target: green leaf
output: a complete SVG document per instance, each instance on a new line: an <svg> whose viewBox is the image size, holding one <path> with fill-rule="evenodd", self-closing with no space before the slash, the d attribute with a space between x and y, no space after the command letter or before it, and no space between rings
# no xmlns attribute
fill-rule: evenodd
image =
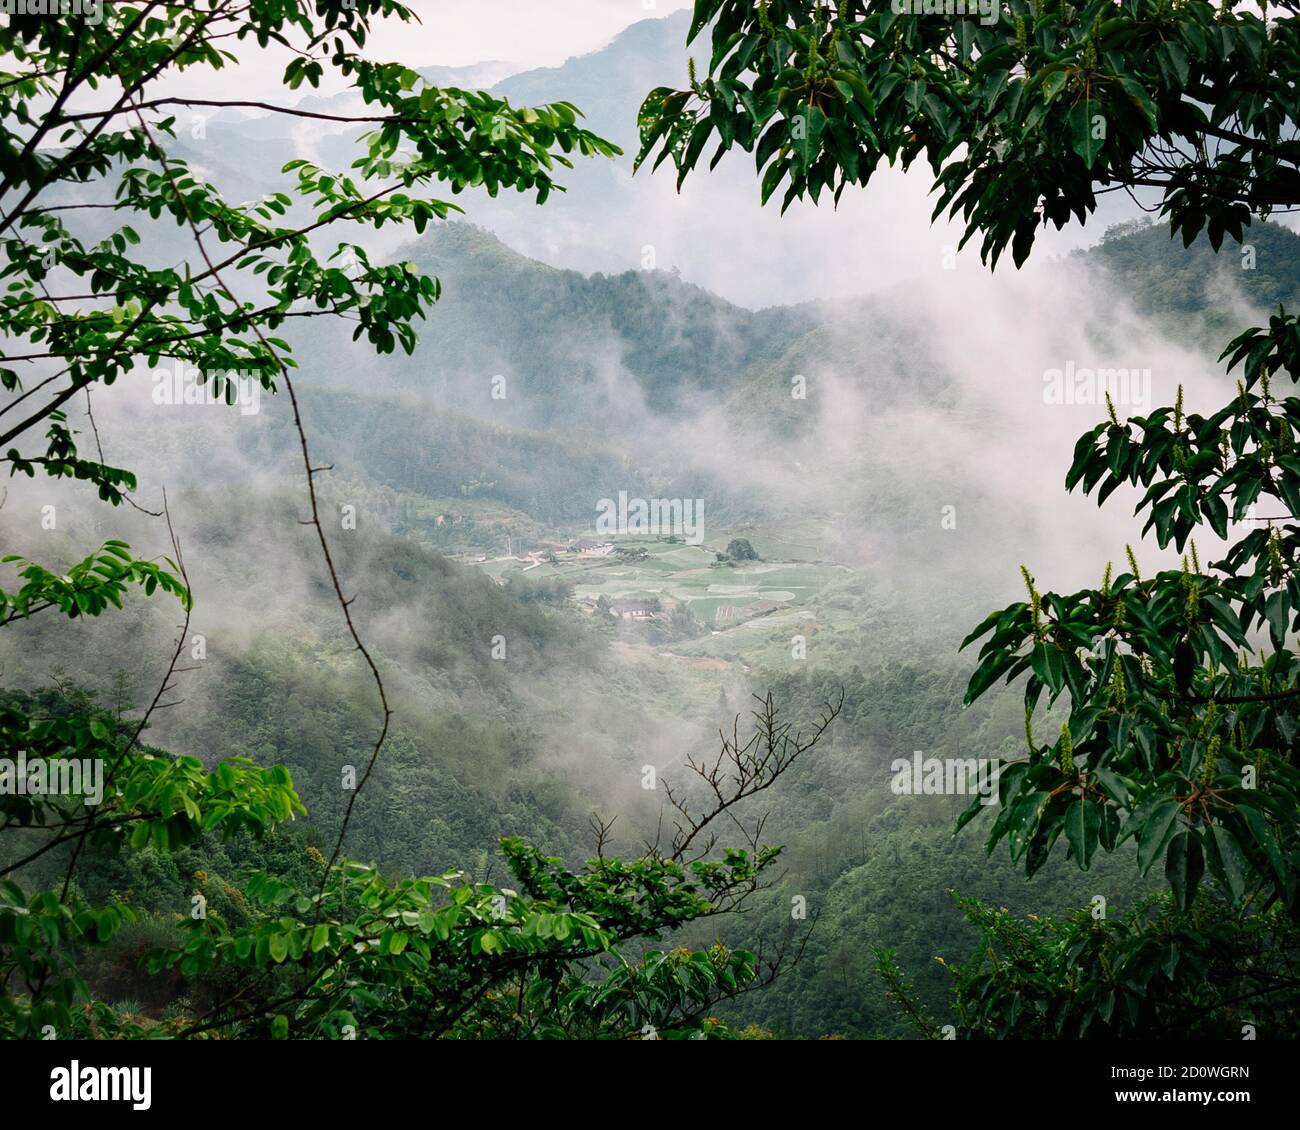
<svg viewBox="0 0 1300 1130"><path fill-rule="evenodd" d="M1085 97L1075 104L1071 109L1068 116L1071 132L1071 144L1074 151L1084 162L1087 167L1091 170L1105 142L1106 119L1100 112L1100 103Z"/></svg>
<svg viewBox="0 0 1300 1130"><path fill-rule="evenodd" d="M1204 862L1199 836L1196 832L1181 831L1170 841L1166 864L1166 876L1169 881L1179 908L1185 911L1189 910L1194 899L1204 868Z"/></svg>
<svg viewBox="0 0 1300 1130"><path fill-rule="evenodd" d="M1274 831L1265 818L1256 808L1243 804L1238 807L1246 819L1256 843L1268 858L1280 883L1286 884L1287 869Z"/></svg>
<svg viewBox="0 0 1300 1130"><path fill-rule="evenodd" d="M1066 837L1071 849L1072 856L1083 870L1088 870L1097 844L1101 820L1101 812L1098 806L1083 799L1071 801L1065 815L1064 828Z"/></svg>
<svg viewBox="0 0 1300 1130"><path fill-rule="evenodd" d="M1145 874L1156 860L1164 853L1165 847L1176 830L1176 821L1182 808L1176 799L1167 798L1160 801L1154 808L1138 832L1138 861L1141 872Z"/></svg>
<svg viewBox="0 0 1300 1130"><path fill-rule="evenodd" d="M1239 902L1245 890L1245 878L1248 867L1245 857L1230 830L1221 823L1210 826L1207 837L1207 845L1212 844L1212 849L1219 865L1216 869L1221 875L1234 902Z"/></svg>

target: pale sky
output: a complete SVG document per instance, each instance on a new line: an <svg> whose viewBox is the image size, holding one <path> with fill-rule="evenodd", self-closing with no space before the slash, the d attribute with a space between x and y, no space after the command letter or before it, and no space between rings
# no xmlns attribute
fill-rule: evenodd
<svg viewBox="0 0 1300 1130"><path fill-rule="evenodd" d="M415 29L396 20L380 20L372 43L374 54L424 65L461 65L487 60L505 60L521 64L521 69L556 65L573 55L585 54L600 48L622 29L642 19L663 17L674 11L693 6L678 0L406 0L407 6L419 13L424 26Z"/></svg>
<svg viewBox="0 0 1300 1130"><path fill-rule="evenodd" d="M657 19L693 5L679 0L405 0L406 6L419 15L421 23L405 23L395 18L375 19L365 53L370 59L399 62L416 68L437 65L462 66L487 61L514 63L513 72L562 64L569 57L597 51L628 26L644 19ZM285 52L246 49L259 56L257 65L240 67L238 83L242 98L266 100L272 96L282 102L284 93L279 80L288 57ZM185 93L197 98L230 95L231 77L228 69L223 75L198 67L183 79L164 84L169 93ZM321 94L337 93L340 87L322 82ZM239 55L240 46L232 43L227 47ZM313 92L301 87L297 96Z"/></svg>

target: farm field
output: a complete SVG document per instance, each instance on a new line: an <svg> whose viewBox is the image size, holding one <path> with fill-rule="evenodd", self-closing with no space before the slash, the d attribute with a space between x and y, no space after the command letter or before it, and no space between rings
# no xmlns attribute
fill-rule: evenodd
<svg viewBox="0 0 1300 1130"><path fill-rule="evenodd" d="M641 537L613 538L616 548L643 550L647 557L634 561L621 556L583 556L576 553L559 553L556 565L545 562L529 565L514 558L494 558L477 565L495 578L522 576L535 580L554 578L569 580L579 601L603 596L612 601L628 599L658 599L667 610L676 606L686 607L700 624L714 632L728 632L756 621L785 621L803 614L827 585L852 573L846 566L798 561L760 561L716 565L713 549Z"/></svg>

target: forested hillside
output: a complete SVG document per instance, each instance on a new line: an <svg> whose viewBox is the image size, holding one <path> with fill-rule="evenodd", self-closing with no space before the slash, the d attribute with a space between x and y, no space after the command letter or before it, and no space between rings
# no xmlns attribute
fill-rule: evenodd
<svg viewBox="0 0 1300 1130"><path fill-rule="evenodd" d="M495 350L510 348L516 361L565 350L568 323L546 316L506 333L501 313L525 293L571 303L597 337L621 342L620 376L654 394L654 371L627 358L665 356L656 343L679 299L672 279L588 279L528 263L485 233L453 224L428 241L444 285L468 288L435 313L443 333L367 388L343 370L336 389L314 391L309 410L315 435L340 457L327 492L332 503L360 505L365 537L339 540L340 568L368 578L358 609L373 620L381 664L398 702L394 732L350 833L351 852L398 874L458 865L483 878L500 871L495 838L506 827L577 864L590 848L587 815L593 808L622 815L621 842L633 845L655 815L638 785L640 765L699 753L714 730L770 689L792 714L805 715L842 686L847 694L832 737L775 797L768 832L787 847L785 875L763 913L724 928L730 945L779 941L789 899L799 894L821 912L800 966L770 989L728 1009L732 1021L797 1035L906 1035L909 1026L887 999L871 948L892 948L934 1015L943 1015L951 978L934 959L963 960L978 935L963 919L952 891L1021 913L1080 908L1098 891L1125 910L1156 885L1132 882L1130 860L1083 878L1060 866L1028 885L1008 862L985 860L977 827L953 840L954 798L892 796L890 764L900 757L1014 756L1021 718L1013 695L975 712L963 709L964 667L946 623L974 602L976 567L959 556L947 564L965 587L936 586L945 564L931 560L920 583L894 575L895 556L855 560L847 579L812 602L797 631L812 642L808 660L791 660L791 628L710 633L659 654L647 631L592 623L564 582L517 577L503 589L471 564L453 564L435 551L500 553L505 537L527 545L589 525L592 500L614 482L636 491L703 492L720 512L730 504L758 528L778 529L788 510L756 507L744 480L767 456L738 455L734 477L663 478L628 461L629 421L562 420L575 392L564 376L539 383L532 427L493 422L490 407L455 414L417 377L426 351L484 372ZM251 577L236 565L274 530L289 528L297 501L288 493L271 500L245 476L289 461L293 440L282 417L237 430L226 487L172 494L170 505L203 555L194 569L198 619L210 649L180 711L155 723L160 742L213 761L236 755L289 768L312 818L274 848L197 846L184 853L89 865L82 883L96 897L129 890L164 932L177 891L195 871L229 877L268 850L284 867L342 816L337 776L374 721L365 691L349 675L340 625L301 609L325 604L325 581L288 542L276 550L279 567ZM868 297L854 310L742 312L705 296L692 309L709 312L710 334L691 340L692 367L675 370L680 391L712 395L748 443L757 429L812 461L819 435L784 389L785 371L855 372L887 419L919 406L963 405L962 380L891 333L882 300ZM120 661L143 637L164 651L171 622L144 604L71 638L54 624L13 625L6 671L10 687L88 689L119 714L141 706L146 676ZM1166 279L1152 249L1165 236L1146 230L1109 235L1081 265L1122 272L1141 295ZM909 508L916 481L902 494L876 476L865 512L896 548L919 536ZM80 541L152 522L99 516L76 529ZM1191 320L1207 309L1205 291L1187 283L1185 300L1158 313ZM117 991L131 1004L149 1000L149 981L118 971ZM1274 258L1295 254L1300 238L1268 228L1260 239ZM185 456L207 425L187 422L172 440L181 476ZM780 354L746 361L730 351L733 335ZM672 413L662 404L644 410L672 443ZM933 462L934 496L953 497L940 461ZM882 463L870 447L851 454L863 472ZM507 640L507 661L492 659L493 638ZM925 544L947 550L937 521ZM168 877L155 891L137 869Z"/></svg>
<svg viewBox="0 0 1300 1130"><path fill-rule="evenodd" d="M1161 1039L1286 1030L1300 1011L1296 633L1300 625L1297 357L1300 239L1284 218L1296 195L1277 121L1261 116L1208 148L1190 104L1227 88L1217 131L1262 82L1279 107L1295 92L1239 60L1295 52L1293 16L1269 20L1194 1L1160 13L1180 48L1117 2L963 22L961 34L875 6L704 0L556 67L372 62L372 22L405 16L383 0L355 3L109 12L104 26L5 23L5 54L39 72L0 85L2 435L10 476L0 503L0 724L9 760L95 766L104 795L10 787L20 773L0 766L0 1034L10 1038L465 1039ZM873 222L880 244L827 237L837 213L888 166L890 191L927 185L926 156L952 224L904 262L876 260L902 214L889 204ZM219 53L229 38L246 54L296 44L269 70L276 100L174 95L156 76L224 81L245 62ZM1055 99L1097 65L1100 41L1127 94L1107 102L1104 139ZM1188 183L1154 179L1145 145L1190 130ZM90 49L132 98L110 110L83 68ZM1078 229L1073 253L1029 256L1047 226ZM1104 225L1118 184L1149 212ZM750 228L739 201L771 203Z"/></svg>

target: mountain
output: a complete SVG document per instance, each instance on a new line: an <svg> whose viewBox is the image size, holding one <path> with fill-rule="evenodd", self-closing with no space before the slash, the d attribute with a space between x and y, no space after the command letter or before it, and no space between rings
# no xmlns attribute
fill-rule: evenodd
<svg viewBox="0 0 1300 1130"><path fill-rule="evenodd" d="M637 112L647 93L657 85L684 84L687 77L685 42L690 23L690 11L683 9L664 18L642 20L629 26L600 51L568 59L562 66L527 70L511 76L494 85L491 91L518 105L534 105L556 100L557 91L563 90L565 99L582 108L586 126L624 148L625 158L617 166L626 169L638 143Z"/></svg>
<svg viewBox="0 0 1300 1130"><path fill-rule="evenodd" d="M700 395L729 388L750 365L775 356L818 322L814 307L779 308L758 312L744 309L664 271L629 271L610 276L557 269L516 253L490 232L466 224L449 222L405 249L402 254L442 282L442 296L420 328L423 343L413 356L397 355L377 362L386 389L409 390L442 407L491 418L495 422L541 427L557 423L620 432L636 426L643 411L666 412ZM349 347L346 323L299 336L303 367L330 373L330 360ZM373 389L377 373L368 369L365 375L343 371L329 378ZM504 378L494 399L492 378Z"/></svg>
<svg viewBox="0 0 1300 1130"><path fill-rule="evenodd" d="M1181 320L1184 326L1198 325L1208 348L1220 348L1241 330L1243 306L1259 319L1281 305L1294 309L1300 302L1300 235L1278 223L1256 223L1246 229L1240 242L1228 237L1217 253L1203 235L1189 247L1162 227L1140 221L1112 228L1088 255L1119 291L1128 292L1138 310L1168 322Z"/></svg>

